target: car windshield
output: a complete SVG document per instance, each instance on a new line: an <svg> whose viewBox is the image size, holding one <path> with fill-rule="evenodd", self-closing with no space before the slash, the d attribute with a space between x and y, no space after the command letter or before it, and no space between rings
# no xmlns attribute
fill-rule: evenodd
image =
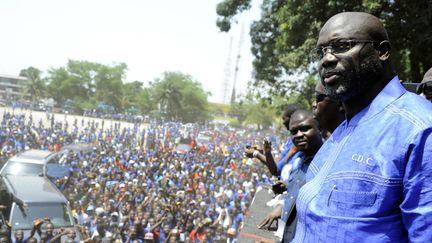
<svg viewBox="0 0 432 243"><path fill-rule="evenodd" d="M43 173L43 165L41 164L26 163L10 161L8 162L7 162L2 172L2 175L10 174L13 175L39 175Z"/></svg>
<svg viewBox="0 0 432 243"><path fill-rule="evenodd" d="M28 208L15 207L12 213L11 221L13 229L27 229L27 230L32 228L32 222L37 218L50 218L55 228L64 227L73 227L72 217L69 212L65 203L52 203L48 204L44 203L42 204L29 204Z"/></svg>

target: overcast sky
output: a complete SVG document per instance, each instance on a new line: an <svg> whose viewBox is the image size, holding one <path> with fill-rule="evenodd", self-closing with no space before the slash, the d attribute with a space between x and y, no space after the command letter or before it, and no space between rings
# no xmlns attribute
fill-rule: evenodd
<svg viewBox="0 0 432 243"><path fill-rule="evenodd" d="M192 75L198 81L202 83L204 89L214 94L208 99L214 102L222 102L226 63L229 55L228 49L232 37L231 75L228 97L231 93L235 62L239 49L241 26L243 26L244 38L241 48L241 56L236 89L241 92L245 91L247 83L251 78L252 69L250 47L249 27L252 20L259 16L259 7L255 3L252 10L239 16L238 22L229 33L221 33L216 26L216 5L220 0L50 0L0 0L0 13L1 40L0 49L0 74L18 75L20 70L32 66L45 72L50 68L56 68L67 65L67 59L91 61L108 65L123 62L128 65L126 81L140 80L146 83L158 77L165 71L178 71Z"/></svg>

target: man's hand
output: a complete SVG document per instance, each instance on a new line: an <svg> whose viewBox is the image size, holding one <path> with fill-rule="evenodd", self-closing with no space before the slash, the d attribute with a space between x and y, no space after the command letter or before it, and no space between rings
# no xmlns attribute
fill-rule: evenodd
<svg viewBox="0 0 432 243"><path fill-rule="evenodd" d="M282 213L282 205L278 205L268 214L267 215L261 222L261 223L256 226L261 229L262 228L266 226L267 226L267 229L269 229L275 220L276 220L281 217Z"/></svg>
<svg viewBox="0 0 432 243"><path fill-rule="evenodd" d="M248 147L245 148L245 157L249 158L253 158L253 152L256 150L253 148L248 146Z"/></svg>
<svg viewBox="0 0 432 243"><path fill-rule="evenodd" d="M265 139L264 138L263 145L263 150L265 154L270 154L271 152L271 142L269 140Z"/></svg>
<svg viewBox="0 0 432 243"><path fill-rule="evenodd" d="M39 218L36 218L33 222L33 226L37 228L41 226L43 224L43 220Z"/></svg>
<svg viewBox="0 0 432 243"><path fill-rule="evenodd" d="M272 185L272 189L275 194L282 194L283 192L287 190L287 186L284 182L279 180L280 181L276 181L275 184Z"/></svg>

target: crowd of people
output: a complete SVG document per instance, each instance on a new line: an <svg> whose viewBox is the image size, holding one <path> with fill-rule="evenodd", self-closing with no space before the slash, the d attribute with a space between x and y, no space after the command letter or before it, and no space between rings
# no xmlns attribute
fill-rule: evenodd
<svg viewBox="0 0 432 243"><path fill-rule="evenodd" d="M55 151L68 144L80 143L91 144L91 150L64 152L61 162L71 166L71 175L54 181L69 200L84 242L235 242L244 220L250 213L249 207L259 185L271 183L273 191L277 196L272 204L273 208L257 227L264 229L279 219L278 234L282 242L432 242L431 217L432 129L431 102L431 69L416 90L423 98L406 90L395 73L390 60L391 43L384 27L378 18L366 13L346 12L331 17L321 29L314 52L321 80L316 85L316 98L312 112L299 107L289 106L282 114L283 124L291 134L282 144L276 137L266 138L259 133L250 131L242 135L229 128L209 129L212 142L205 147L198 147L194 139L200 130L193 127L185 128L179 124L151 124L147 127L121 128L117 125L108 127L93 122L79 125L77 120L70 126L53 119L48 127L22 115L4 114L0 133L1 153L6 158L27 148L37 148ZM175 150L180 138L192 138L191 151L183 153ZM74 235L69 232L59 232L68 235L69 241L74 241ZM13 241L21 242L19 231L15 234ZM54 241L55 234L50 230L48 240ZM271 175L278 177L277 181L271 180ZM35 229L42 223L37 220Z"/></svg>
<svg viewBox="0 0 432 243"><path fill-rule="evenodd" d="M112 241L127 242L133 240L155 242L189 242L236 238L257 187L260 183L269 183L270 177L264 169L243 156L243 148L264 136L258 133L250 132L241 134L227 127L211 130L212 141L203 148L194 139L204 127L185 127L178 123L158 124L150 124L146 127L142 127L138 124L129 128L122 128L116 123L108 127L93 121L84 122L77 119L71 124L50 118L49 123L33 120L32 116L16 115L4 112L1 125L0 138L2 146L1 153L4 160L24 150L31 148L58 151L70 144L87 144L91 149L74 149L62 151L61 163L70 166L70 176L53 180L70 202L74 216L84 240L101 241L106 238ZM178 138L192 138L190 146L197 147L187 152L178 152L175 148L183 139ZM16 242L16 237L11 239Z"/></svg>

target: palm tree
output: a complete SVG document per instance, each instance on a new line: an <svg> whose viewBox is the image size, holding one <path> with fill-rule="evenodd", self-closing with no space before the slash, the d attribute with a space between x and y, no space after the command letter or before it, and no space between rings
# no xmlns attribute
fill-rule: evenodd
<svg viewBox="0 0 432 243"><path fill-rule="evenodd" d="M165 80L167 81L162 82L157 90L158 90L156 97L156 98L158 102L161 106L162 111L164 111L168 117L168 118L172 120L174 118L178 117L178 113L181 109L181 101L182 95L179 89L174 83L169 81L170 80Z"/></svg>
<svg viewBox="0 0 432 243"><path fill-rule="evenodd" d="M38 69L33 67L29 67L29 68L21 70L19 75L27 78L28 80L26 87L24 89L24 94L25 96L30 95L32 100L33 101L40 100L38 99L43 98L46 90L46 80L41 78L41 74L42 72Z"/></svg>

